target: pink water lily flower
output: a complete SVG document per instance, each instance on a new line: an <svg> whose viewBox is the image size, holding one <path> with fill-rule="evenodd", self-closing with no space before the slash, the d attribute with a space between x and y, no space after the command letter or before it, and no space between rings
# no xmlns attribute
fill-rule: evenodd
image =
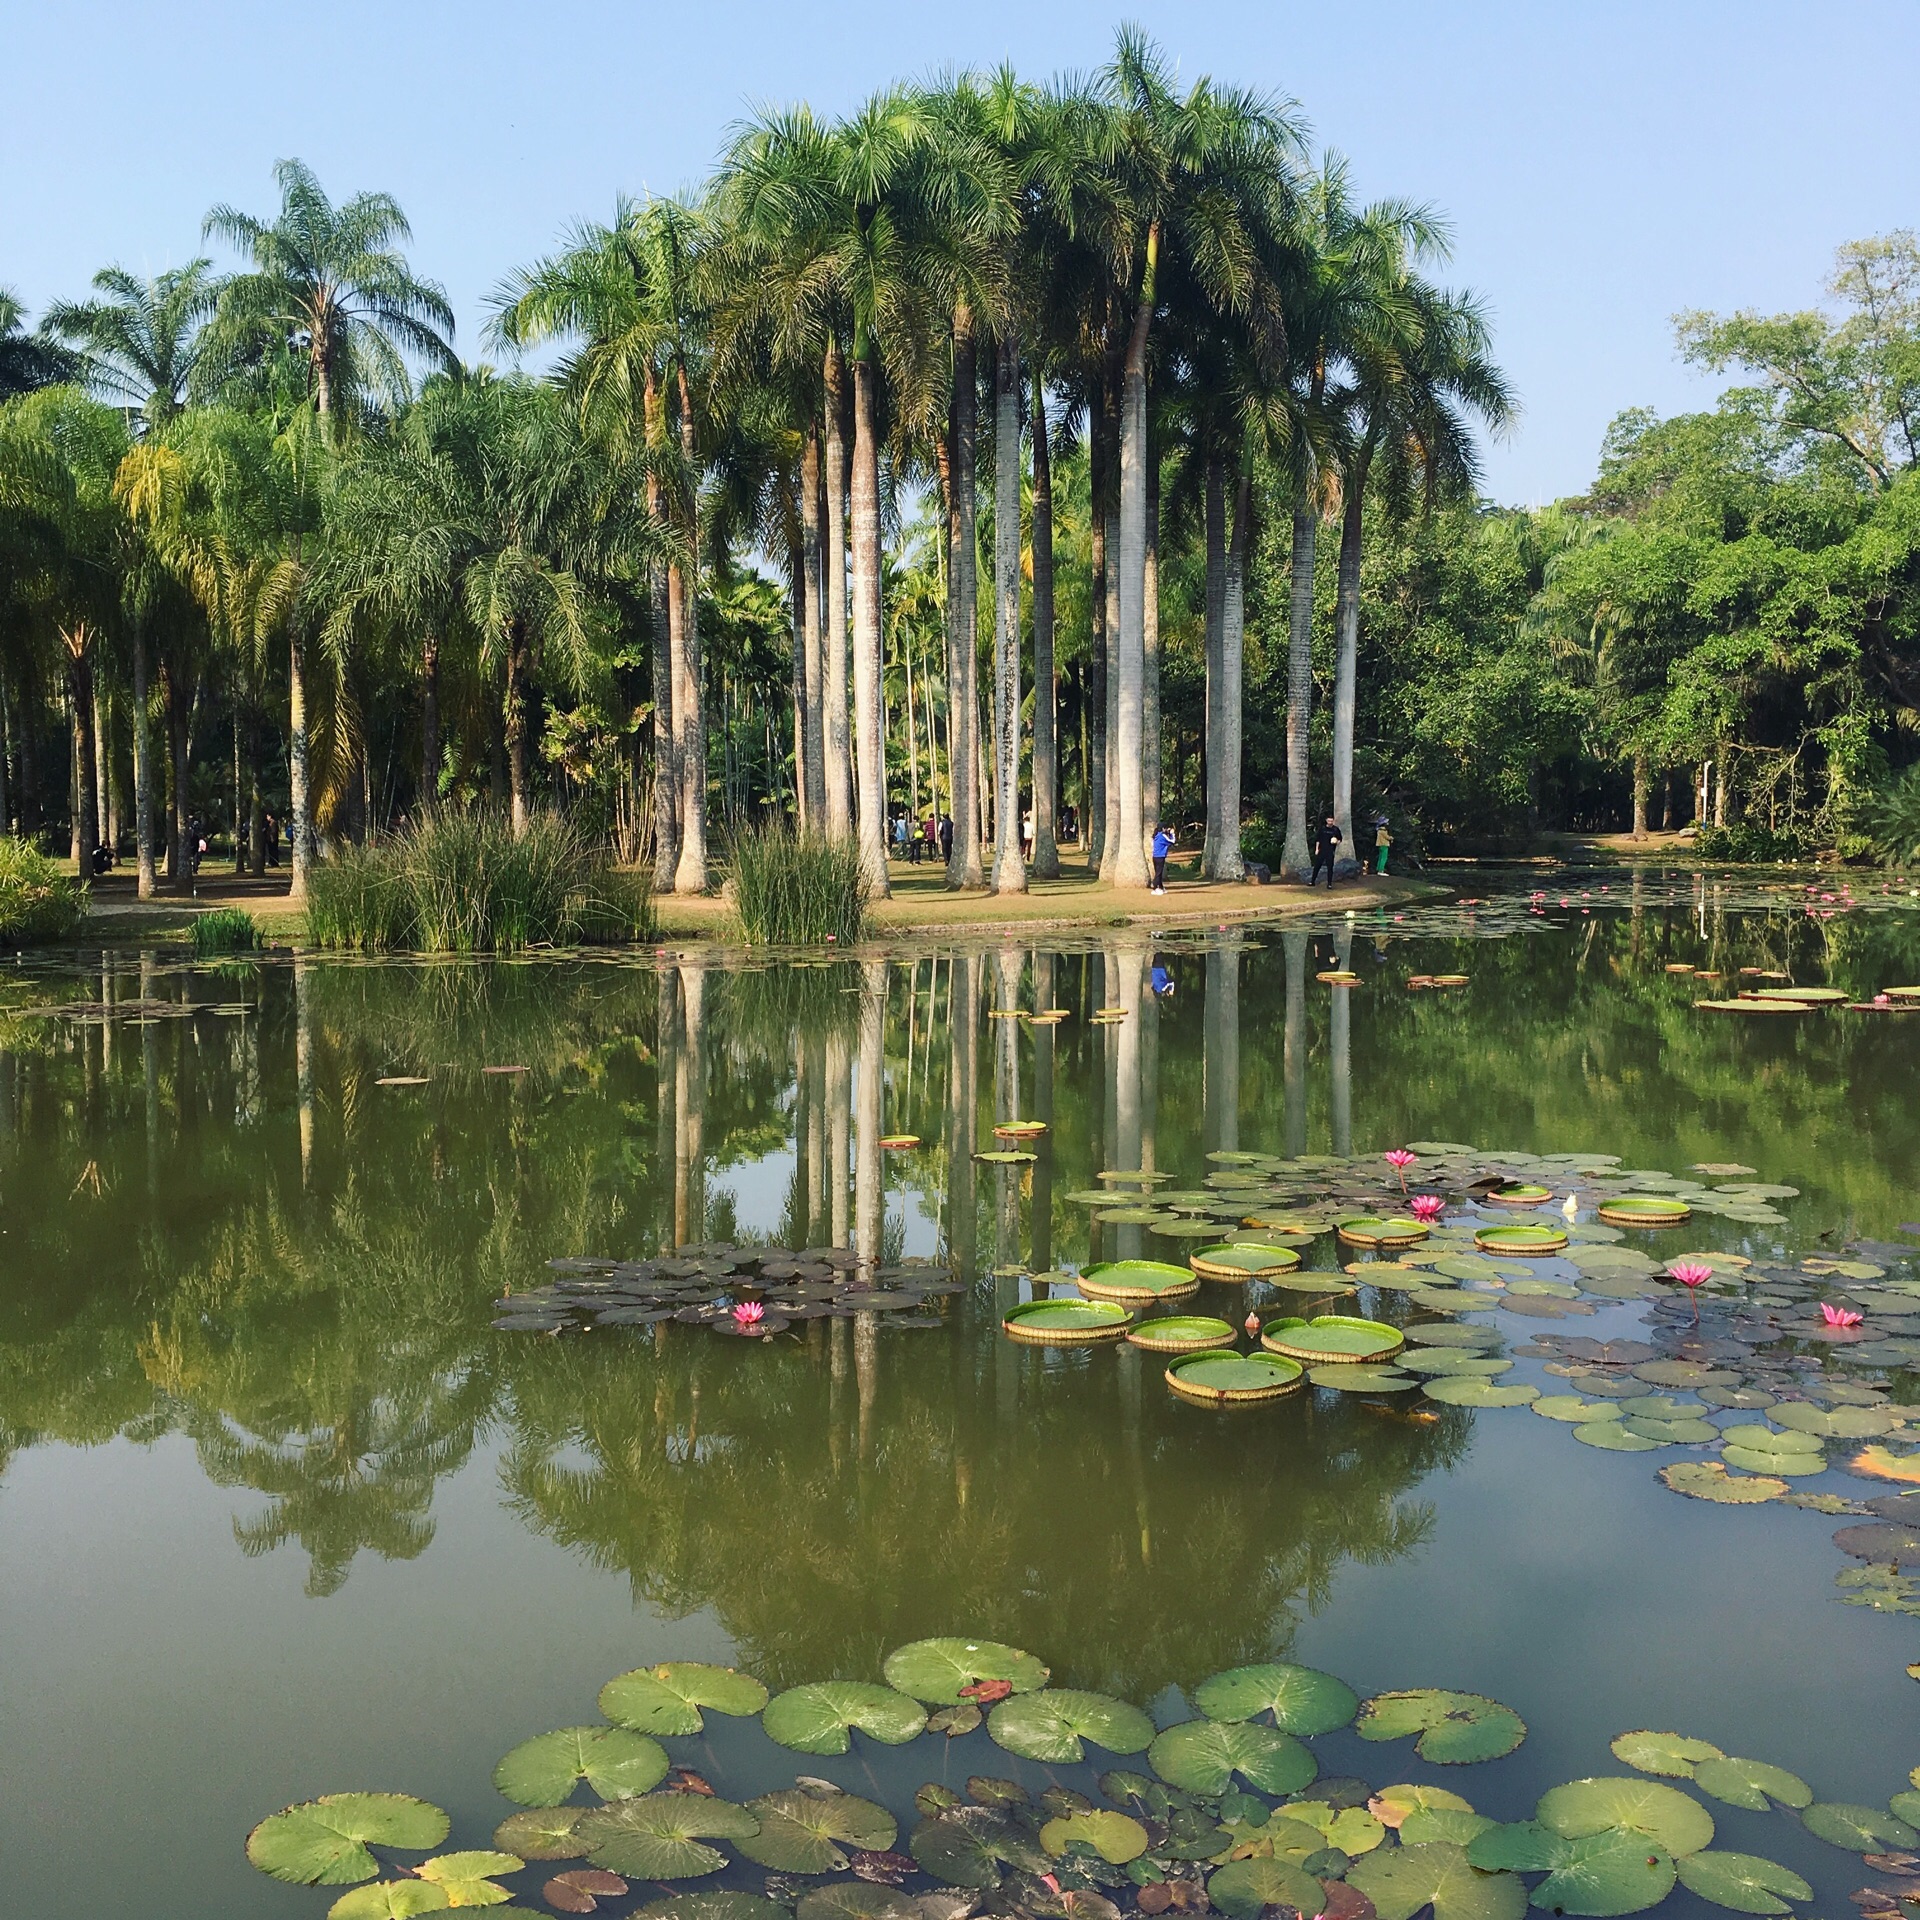
<svg viewBox="0 0 1920 1920"><path fill-rule="evenodd" d="M761 1302L747 1301L736 1305L732 1310L732 1316L737 1325L744 1329L754 1327L763 1319L765 1310Z"/></svg>
<svg viewBox="0 0 1920 1920"><path fill-rule="evenodd" d="M1823 1323L1830 1328L1849 1329L1862 1325L1863 1316L1859 1311L1835 1307L1829 1302L1820 1302Z"/></svg>
<svg viewBox="0 0 1920 1920"><path fill-rule="evenodd" d="M1405 1170L1416 1162L1417 1156L1406 1148L1387 1150L1383 1157L1386 1163L1396 1171L1404 1194L1406 1190Z"/></svg>
<svg viewBox="0 0 1920 1920"><path fill-rule="evenodd" d="M1422 1194L1411 1197L1410 1212L1415 1219L1425 1223L1433 1222L1444 1211L1445 1201L1439 1196L1431 1194Z"/></svg>
<svg viewBox="0 0 1920 1920"><path fill-rule="evenodd" d="M1696 1324L1698 1320L1697 1289L1712 1279L1714 1270L1705 1262L1682 1260L1673 1263L1667 1270L1668 1277L1687 1288L1693 1303L1693 1313Z"/></svg>

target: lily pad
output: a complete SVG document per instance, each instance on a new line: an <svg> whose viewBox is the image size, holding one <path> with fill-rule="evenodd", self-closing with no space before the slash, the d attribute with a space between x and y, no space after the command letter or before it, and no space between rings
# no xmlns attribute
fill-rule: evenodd
<svg viewBox="0 0 1920 1920"><path fill-rule="evenodd" d="M248 1836L246 1850L249 1861L271 1877L295 1885L348 1885L373 1878L380 1868L367 1847L374 1845L425 1852L438 1845L449 1833L449 1817L439 1808L412 1796L386 1793L352 1793L326 1796L282 1810L259 1823Z"/></svg>
<svg viewBox="0 0 1920 1920"><path fill-rule="evenodd" d="M786 1920L786 1909L764 1897L737 1891L687 1892L656 1901L636 1911L631 1920Z"/></svg>
<svg viewBox="0 0 1920 1920"><path fill-rule="evenodd" d="M498 1885L495 1876L518 1871L526 1864L522 1857L503 1851L467 1850L430 1858L415 1870L420 1878L443 1889L450 1907L502 1906L512 1897L506 1889Z"/></svg>
<svg viewBox="0 0 1920 1920"><path fill-rule="evenodd" d="M908 1644L888 1655L882 1670L888 1685L900 1693L931 1704L956 1705L965 1697L964 1690L981 1681L1005 1681L1017 1693L1034 1691L1046 1685L1050 1670L1031 1654L1002 1643L939 1637Z"/></svg>
<svg viewBox="0 0 1920 1920"><path fill-rule="evenodd" d="M1660 1478L1673 1490L1691 1497L1729 1505L1759 1504L1776 1498L1787 1491L1787 1482L1764 1474L1733 1475L1718 1461L1689 1460L1659 1469Z"/></svg>
<svg viewBox="0 0 1920 1920"><path fill-rule="evenodd" d="M1800 1876L1771 1860L1742 1853L1708 1850L1682 1858L1677 1864L1680 1882L1693 1892L1718 1905L1748 1914L1775 1915L1791 1912L1788 1902L1811 1900L1814 1891Z"/></svg>
<svg viewBox="0 0 1920 1920"><path fill-rule="evenodd" d="M1067 1764L1082 1760L1086 1741L1113 1753L1128 1754L1145 1751L1156 1736L1152 1718L1127 1702L1097 1693L1063 1689L1047 1689L1013 1697L996 1704L988 1718L988 1733L999 1746L1022 1757L1052 1764Z"/></svg>
<svg viewBox="0 0 1920 1920"><path fill-rule="evenodd" d="M557 1806L550 1808L535 1808L510 1815L494 1830L495 1845L529 1860L550 1861L583 1857L587 1847L576 1839L574 1829L591 1808L584 1806Z"/></svg>
<svg viewBox="0 0 1920 1920"><path fill-rule="evenodd" d="M505 1797L527 1807L556 1806L568 1799L582 1778L604 1800L647 1793L665 1778L671 1764L664 1749L653 1738L621 1726L561 1728L525 1741L505 1755L493 1771L493 1783Z"/></svg>
<svg viewBox="0 0 1920 1920"><path fill-rule="evenodd" d="M1305 1373L1299 1361L1270 1353L1243 1355L1223 1350L1200 1351L1174 1360L1165 1370L1166 1383L1180 1396L1205 1403L1266 1402L1296 1390Z"/></svg>
<svg viewBox="0 0 1920 1920"><path fill-rule="evenodd" d="M1289 1733L1249 1721L1221 1721L1205 1718L1171 1726L1153 1737L1148 1754L1150 1763L1164 1781L1188 1791L1216 1797L1228 1790L1236 1775L1261 1791L1280 1796L1300 1791L1316 1777L1319 1766L1310 1748Z"/></svg>
<svg viewBox="0 0 1920 1920"><path fill-rule="evenodd" d="M1140 1822L1121 1812L1101 1809L1073 1813L1047 1822L1040 1831L1041 1844L1054 1856L1064 1855L1071 1846L1087 1846L1112 1865L1124 1865L1146 1852L1149 1842L1148 1831Z"/></svg>
<svg viewBox="0 0 1920 1920"><path fill-rule="evenodd" d="M1678 1855L1698 1851L1711 1843L1714 1831L1713 1817L1696 1801L1676 1789L1651 1780L1626 1777L1594 1777L1567 1783L1549 1790L1537 1804L1536 1819L1568 1839L1580 1839L1618 1828L1634 1833L1668 1853Z"/></svg>
<svg viewBox="0 0 1920 1920"><path fill-rule="evenodd" d="M1251 1920L1268 1906L1288 1907L1304 1915L1319 1912L1326 1901L1320 1882L1300 1867L1279 1859L1257 1857L1230 1862L1216 1870L1207 1881L1207 1892L1212 1905L1234 1920Z"/></svg>
<svg viewBox="0 0 1920 1920"><path fill-rule="evenodd" d="M1621 1419L1621 1408L1612 1402L1587 1400L1577 1394L1543 1396L1530 1403L1531 1411L1540 1416L1575 1426Z"/></svg>
<svg viewBox="0 0 1920 1920"><path fill-rule="evenodd" d="M846 1792L822 1793L798 1787L765 1794L747 1803L747 1810L759 1823L757 1833L737 1840L740 1854L758 1864L780 1872L818 1874L842 1870L849 1864L843 1846L860 1851L887 1851L897 1839L897 1822L885 1807Z"/></svg>
<svg viewBox="0 0 1920 1920"><path fill-rule="evenodd" d="M920 1822L909 1842L910 1854L924 1871L945 1884L988 1889L998 1886L1006 1867L1040 1875L1050 1870L1052 1861L1032 1832L1000 1811L982 1806L961 1806Z"/></svg>
<svg viewBox="0 0 1920 1920"><path fill-rule="evenodd" d="M750 1840L760 1827L756 1816L744 1807L705 1793L669 1792L635 1796L589 1811L576 1830L594 1864L636 1879L669 1880L703 1877L725 1866L726 1854L704 1843L708 1839Z"/></svg>
<svg viewBox="0 0 1920 1920"><path fill-rule="evenodd" d="M891 1887L855 1879L810 1890L797 1903L794 1920L919 1920L919 1909L911 1898Z"/></svg>
<svg viewBox="0 0 1920 1920"><path fill-rule="evenodd" d="M1461 1764L1490 1760L1515 1750L1525 1738L1526 1724L1509 1708L1481 1695L1436 1689L1417 1689L1380 1694L1363 1703L1356 1725L1362 1739L1384 1741L1417 1735L1416 1750L1421 1757L1435 1764Z"/></svg>
<svg viewBox="0 0 1920 1920"><path fill-rule="evenodd" d="M625 1673L608 1682L599 1695L599 1708L614 1724L651 1735L688 1735L703 1730L702 1708L739 1718L759 1713L768 1702L768 1691L758 1679L730 1668L691 1662L672 1662Z"/></svg>
<svg viewBox="0 0 1920 1920"><path fill-rule="evenodd" d="M1616 1758L1644 1773L1674 1778L1692 1778L1698 1762L1725 1758L1723 1750L1707 1741L1674 1733L1631 1731L1617 1735L1610 1744Z"/></svg>
<svg viewBox="0 0 1920 1920"><path fill-rule="evenodd" d="M1832 1845L1863 1854L1888 1848L1908 1849L1920 1842L1920 1832L1887 1810L1846 1803L1816 1803L1803 1809L1800 1818L1809 1831Z"/></svg>
<svg viewBox="0 0 1920 1920"><path fill-rule="evenodd" d="M1450 1405L1481 1408L1500 1408L1527 1405L1540 1396L1538 1389L1530 1384L1502 1385L1494 1381L1475 1377L1443 1378L1427 1381L1424 1390L1428 1398Z"/></svg>
<svg viewBox="0 0 1920 1920"><path fill-rule="evenodd" d="M1129 1304L1189 1296L1199 1291L1199 1278L1190 1269L1154 1261L1128 1260L1102 1263L1088 1268L1077 1277L1076 1285L1092 1300Z"/></svg>
<svg viewBox="0 0 1920 1920"><path fill-rule="evenodd" d="M1350 1723L1359 1705L1358 1696L1345 1683L1334 1676L1306 1666L1277 1662L1230 1669L1216 1674L1201 1683L1194 1693L1194 1703L1208 1719L1225 1722L1249 1721L1269 1712L1277 1728L1303 1737L1329 1732Z"/></svg>
<svg viewBox="0 0 1920 1920"><path fill-rule="evenodd" d="M1610 1421L1604 1420L1577 1426L1573 1430L1573 1437L1582 1443L1603 1450L1630 1452L1655 1451L1666 1442L1636 1431L1622 1418Z"/></svg>
<svg viewBox="0 0 1920 1920"><path fill-rule="evenodd" d="M891 1687L861 1682L836 1681L803 1685L777 1695L765 1709L761 1720L769 1738L793 1750L819 1754L841 1754L850 1750L850 1731L855 1728L885 1745L904 1745L925 1728L926 1712L917 1700Z"/></svg>
<svg viewBox="0 0 1920 1920"><path fill-rule="evenodd" d="M1376 1850L1352 1864L1346 1882L1372 1901L1380 1920L1409 1920L1430 1905L1436 1920L1521 1920L1527 1901L1526 1884L1510 1872L1485 1873L1471 1866L1464 1848L1449 1842L1429 1842L1415 1846Z"/></svg>
<svg viewBox="0 0 1920 1920"><path fill-rule="evenodd" d="M1469 1863L1485 1871L1551 1871L1568 1861L1574 1843L1534 1820L1489 1826L1466 1844Z"/></svg>
<svg viewBox="0 0 1920 1920"><path fill-rule="evenodd" d="M1568 1841L1568 1857L1533 1889L1533 1904L1552 1913L1588 1916L1618 1916L1640 1912L1663 1901L1676 1882L1676 1863L1670 1854L1631 1829L1612 1827Z"/></svg>
<svg viewBox="0 0 1920 1920"><path fill-rule="evenodd" d="M1402 1846L1437 1841L1450 1842L1466 1848L1479 1834L1499 1824L1486 1816L1469 1810L1419 1808L1407 1814L1399 1829Z"/></svg>
<svg viewBox="0 0 1920 1920"><path fill-rule="evenodd" d="M1811 1806L1814 1794L1805 1782L1783 1768L1741 1757L1721 1756L1701 1764L1694 1773L1695 1783L1710 1795L1730 1805L1763 1812L1768 1810L1770 1802L1801 1810Z"/></svg>
<svg viewBox="0 0 1920 1920"><path fill-rule="evenodd" d="M1193 1271L1207 1277L1240 1280L1255 1277L1263 1278L1300 1267L1300 1255L1295 1249L1281 1245L1241 1243L1234 1242L1209 1246L1195 1251L1188 1256Z"/></svg>
<svg viewBox="0 0 1920 1920"><path fill-rule="evenodd" d="M1342 1315L1322 1315L1309 1320L1290 1316L1268 1321L1261 1331L1261 1344L1271 1351L1308 1364L1347 1363L1377 1363L1399 1353L1404 1339L1400 1330L1387 1323Z"/></svg>
<svg viewBox="0 0 1920 1920"><path fill-rule="evenodd" d="M1337 1363L1313 1367L1308 1370L1308 1378L1315 1386L1353 1393L1409 1391L1422 1383L1415 1377L1389 1366L1354 1365Z"/></svg>
<svg viewBox="0 0 1920 1920"><path fill-rule="evenodd" d="M412 1878L403 1880L375 1882L357 1887L343 1895L329 1908L327 1920L411 1920L411 1916L448 1908L452 1903L447 1889L426 1880Z"/></svg>
<svg viewBox="0 0 1920 1920"><path fill-rule="evenodd" d="M1897 1423L1891 1411L1877 1407L1837 1406L1827 1410L1802 1401L1779 1403L1771 1409L1769 1417L1777 1427L1819 1437L1854 1439L1878 1438L1893 1430Z"/></svg>
<svg viewBox="0 0 1920 1920"><path fill-rule="evenodd" d="M1367 1799L1367 1809L1386 1825L1398 1830L1415 1811L1426 1809L1474 1812L1471 1803L1451 1790L1424 1784L1403 1783L1384 1787Z"/></svg>

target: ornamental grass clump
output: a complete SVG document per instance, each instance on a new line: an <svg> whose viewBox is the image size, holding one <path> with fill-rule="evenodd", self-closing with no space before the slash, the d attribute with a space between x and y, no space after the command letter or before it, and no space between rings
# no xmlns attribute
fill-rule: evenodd
<svg viewBox="0 0 1920 1920"><path fill-rule="evenodd" d="M202 957L256 951L264 944L258 925L246 910L235 907L223 907L201 915L193 921L190 931L190 941L195 954Z"/></svg>
<svg viewBox="0 0 1920 1920"><path fill-rule="evenodd" d="M86 888L82 882L65 874L57 863L25 841L0 838L0 951L65 940L75 932L86 904Z"/></svg>
<svg viewBox="0 0 1920 1920"><path fill-rule="evenodd" d="M865 924L867 891L858 848L851 839L832 839L820 834L778 826L742 831L731 848L731 888L734 908L747 940L777 944L849 944L858 940Z"/></svg>
<svg viewBox="0 0 1920 1920"><path fill-rule="evenodd" d="M401 948L436 953L510 952L542 944L615 944L642 938L650 928L650 904L644 878L614 868L605 848L556 815L535 816L518 837L499 814L436 809L401 834L366 847L348 847L316 869L310 881L308 932L318 946L374 951Z"/></svg>

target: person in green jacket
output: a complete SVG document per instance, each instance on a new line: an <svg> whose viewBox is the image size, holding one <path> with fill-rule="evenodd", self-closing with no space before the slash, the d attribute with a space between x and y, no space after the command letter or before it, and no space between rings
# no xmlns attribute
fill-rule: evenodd
<svg viewBox="0 0 1920 1920"><path fill-rule="evenodd" d="M1376 874L1387 875L1392 839L1386 817L1382 814L1375 819Z"/></svg>

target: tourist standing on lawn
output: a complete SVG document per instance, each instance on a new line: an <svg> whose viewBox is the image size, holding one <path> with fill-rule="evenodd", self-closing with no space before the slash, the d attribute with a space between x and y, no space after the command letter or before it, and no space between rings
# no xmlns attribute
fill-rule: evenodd
<svg viewBox="0 0 1920 1920"><path fill-rule="evenodd" d="M1312 846L1313 862L1309 885L1315 885L1324 866L1330 891L1333 883L1335 858L1342 836L1333 814L1329 813L1316 831Z"/></svg>
<svg viewBox="0 0 1920 1920"><path fill-rule="evenodd" d="M1375 819L1376 874L1387 875L1392 839L1386 816L1382 814Z"/></svg>
<svg viewBox="0 0 1920 1920"><path fill-rule="evenodd" d="M1165 884L1167 860L1175 841L1175 835L1163 824L1157 824L1153 834L1152 847L1153 876L1151 890L1154 894L1164 894L1166 890Z"/></svg>

